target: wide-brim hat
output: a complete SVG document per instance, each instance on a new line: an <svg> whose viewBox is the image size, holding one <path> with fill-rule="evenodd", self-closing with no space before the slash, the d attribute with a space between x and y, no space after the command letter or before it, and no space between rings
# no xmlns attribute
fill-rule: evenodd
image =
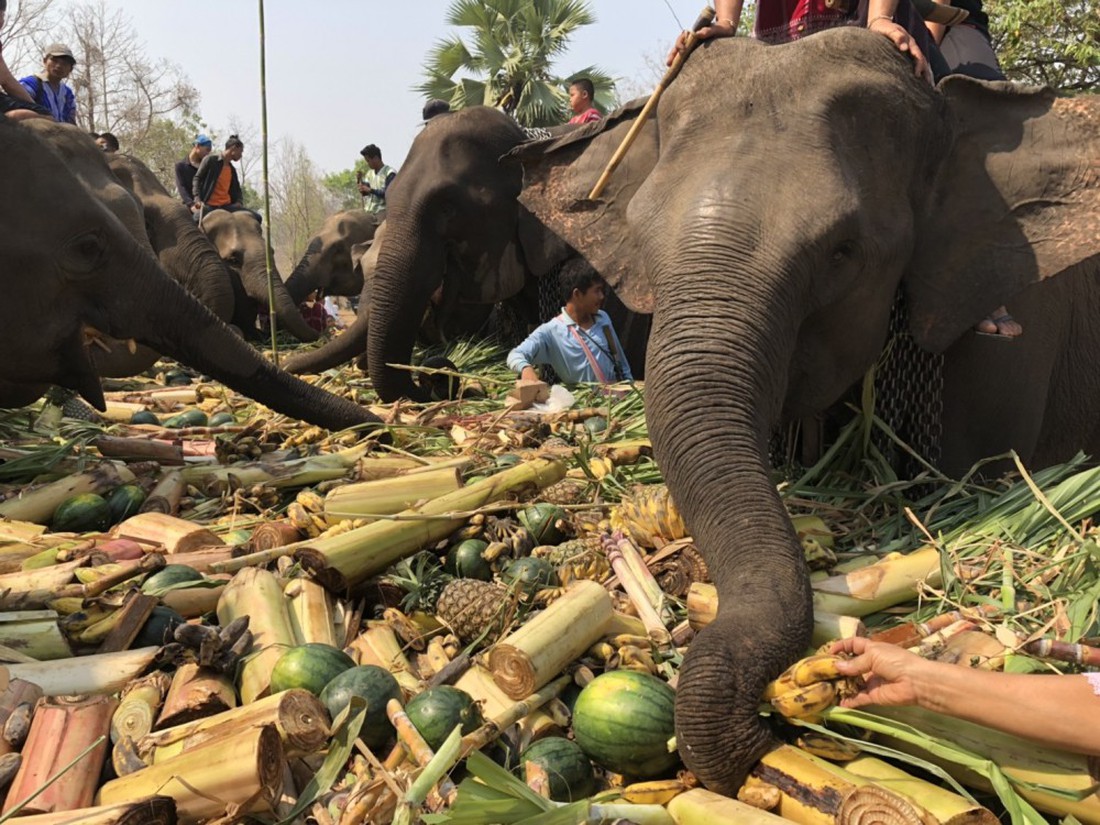
<svg viewBox="0 0 1100 825"><path fill-rule="evenodd" d="M77 62L72 50L66 45L59 43L53 43L47 47L44 53L44 59L63 57L70 59L74 64Z"/></svg>

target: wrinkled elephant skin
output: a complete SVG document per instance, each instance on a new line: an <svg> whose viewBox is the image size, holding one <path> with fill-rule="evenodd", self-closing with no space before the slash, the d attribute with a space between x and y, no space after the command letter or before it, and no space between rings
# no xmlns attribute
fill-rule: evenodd
<svg viewBox="0 0 1100 825"><path fill-rule="evenodd" d="M677 689L677 738L684 761L709 787L732 794L771 738L756 713L763 686L806 650L812 623L810 587L802 553L768 473L767 440L783 419L823 409L837 400L880 357L897 288L905 289L912 335L923 348L944 352L944 461L953 468L1015 446L1033 466L1065 459L1075 450L1100 451L1100 287L1096 268L1100 260L1100 109L1095 98L1057 100L1048 92L950 77L937 91L913 77L911 65L885 38L859 29L838 29L778 47L739 38L711 42L696 51L643 129L641 140L658 147L652 159L628 156L598 204L586 196L631 123L631 111L574 134L517 149L527 176L521 201L601 272L633 309L655 312L647 365L647 417L656 457L720 592L720 615L689 647ZM1022 321L1025 333L1013 342L976 336L971 327L1002 302Z"/></svg>
<svg viewBox="0 0 1100 825"><path fill-rule="evenodd" d="M89 338L105 334L120 340L132 339L198 369L277 411L332 429L379 422L368 410L312 387L273 367L165 273L149 249L138 243L129 230L69 171L67 159L31 130L0 117L0 175L6 194L0 201L0 220L6 229L0 243L0 258L4 263L8 299L0 304L0 328L5 356L0 362L0 406L26 404L52 383L75 389L100 410L106 408L97 369L89 354Z"/></svg>
<svg viewBox="0 0 1100 825"><path fill-rule="evenodd" d="M286 288L295 302L300 303L314 290L323 290L324 295L358 295L363 287L363 272L358 266L359 260L369 247L384 216L361 209L354 209L340 212L327 218L318 233L310 239L305 253L286 282Z"/></svg>

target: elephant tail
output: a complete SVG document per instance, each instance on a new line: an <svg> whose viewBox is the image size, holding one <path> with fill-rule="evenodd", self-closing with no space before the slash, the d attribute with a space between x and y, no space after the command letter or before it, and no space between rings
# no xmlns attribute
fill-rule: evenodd
<svg viewBox="0 0 1100 825"><path fill-rule="evenodd" d="M343 364L358 356L362 359L360 365L365 371L366 365L365 353L368 331L369 305L362 305L355 321L342 333L319 348L290 357L282 366L285 370L293 374L314 374Z"/></svg>

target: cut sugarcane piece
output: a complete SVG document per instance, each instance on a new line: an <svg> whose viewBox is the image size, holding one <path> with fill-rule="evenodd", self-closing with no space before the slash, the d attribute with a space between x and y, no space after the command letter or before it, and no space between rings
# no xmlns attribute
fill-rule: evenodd
<svg viewBox="0 0 1100 825"><path fill-rule="evenodd" d="M813 583L814 609L840 615L862 617L916 598L921 581L934 587L942 584L939 551L933 547L924 547L905 555L891 554L872 565L844 574Z"/></svg>
<svg viewBox="0 0 1100 825"><path fill-rule="evenodd" d="M258 526L253 532L249 544L249 549L254 552L287 546L302 541L303 535L298 528L288 522L282 521L266 522Z"/></svg>
<svg viewBox="0 0 1100 825"><path fill-rule="evenodd" d="M494 680L504 693L516 701L528 696L560 674L564 668L605 635L613 613L611 598L603 586L590 580L578 580L569 585L562 596L507 637L491 648L488 661Z"/></svg>
<svg viewBox="0 0 1100 825"><path fill-rule="evenodd" d="M12 678L0 696L0 730L7 728L8 721L14 713L25 722L20 727L26 730L27 711L34 708L43 695L41 688L37 685L25 680ZM22 747L23 741L17 741L13 744L7 736L0 736L0 755L10 753Z"/></svg>
<svg viewBox="0 0 1100 825"><path fill-rule="evenodd" d="M914 776L891 764L871 756L862 755L844 764L845 770L906 798L924 808L942 825L997 825L998 818L986 808L954 792Z"/></svg>
<svg viewBox="0 0 1100 825"><path fill-rule="evenodd" d="M379 480L354 483L335 488L326 495L324 502L324 517L330 524L372 516L396 514L413 506L418 502L436 498L455 491L463 487L459 470L455 468L433 468L421 472Z"/></svg>
<svg viewBox="0 0 1100 825"><path fill-rule="evenodd" d="M155 727L159 730L217 714L236 707L236 691L229 676L200 666L194 663L188 663L179 667L173 676Z"/></svg>
<svg viewBox="0 0 1100 825"><path fill-rule="evenodd" d="M224 627L242 616L250 616L249 630L253 633L253 641L239 668L239 682L241 701L246 704L269 694L271 671L286 648L295 646L295 640L281 586L275 575L269 571L257 568L245 568L237 573L225 588L218 603L217 612L220 625Z"/></svg>
<svg viewBox="0 0 1100 825"><path fill-rule="evenodd" d="M152 664L159 647L146 647L117 653L98 654L40 663L6 665L0 671L7 671L9 678L26 680L39 686L45 696L66 696L117 692L142 673Z"/></svg>
<svg viewBox="0 0 1100 825"><path fill-rule="evenodd" d="M779 825L791 821L784 818L702 788L696 788L677 795L667 805L667 809L676 825Z"/></svg>
<svg viewBox="0 0 1100 825"><path fill-rule="evenodd" d="M0 645L15 650L38 661L45 661L66 658L73 655L71 650L57 623L58 614L52 610L0 612Z"/></svg>
<svg viewBox="0 0 1100 825"><path fill-rule="evenodd" d="M158 512L144 512L129 518L113 528L112 535L117 538L124 538L152 545L162 545L168 554L186 553L204 547L220 546L225 545L221 538L201 525Z"/></svg>
<svg viewBox="0 0 1100 825"><path fill-rule="evenodd" d="M549 702L557 697L572 680L570 676L563 675L545 685L524 699L509 705L476 730L463 737L461 753L467 755L475 750L479 750L491 742L506 729L537 712Z"/></svg>
<svg viewBox="0 0 1100 825"><path fill-rule="evenodd" d="M20 809L27 814L67 811L91 806L108 750L111 717L117 704L114 698L106 696L84 697L75 696L43 699L36 706L28 737L23 749L23 761L6 797L3 813L8 813L37 792L51 777L68 767L61 777Z"/></svg>
<svg viewBox="0 0 1100 825"><path fill-rule="evenodd" d="M117 743L124 737L128 737L135 742L150 733L172 680L166 673L159 671L130 683L122 693L120 702L112 717L110 730L111 741Z"/></svg>
<svg viewBox="0 0 1100 825"><path fill-rule="evenodd" d="M350 468L341 462L332 460L331 454L277 463L255 462L244 464L237 463L230 467L216 467L209 465L198 465L185 468L180 472L185 482L198 488L208 495L215 495L226 490L262 485L278 488L303 487L344 477Z"/></svg>
<svg viewBox="0 0 1100 825"><path fill-rule="evenodd" d="M175 801L168 796L151 796L129 802L125 802L114 805L86 808L70 811L21 817L17 820L22 825L176 825L177 821Z"/></svg>
<svg viewBox="0 0 1100 825"><path fill-rule="evenodd" d="M317 697L303 689L290 689L222 713L151 733L137 742L137 749L142 758L151 763L161 762L214 736L233 735L264 725L273 725L282 740L287 757L296 757L318 752L324 748L330 736L330 720L324 706Z"/></svg>
<svg viewBox="0 0 1100 825"><path fill-rule="evenodd" d="M379 666L393 674L404 692L409 696L415 695L423 689L421 682L414 672L393 629L389 624L379 621L369 621L366 630L355 639L349 647L358 664Z"/></svg>
<svg viewBox="0 0 1100 825"><path fill-rule="evenodd" d="M538 459L511 468L454 492L429 501L416 510L404 511L401 519L377 521L342 534L313 540L296 551L295 559L332 592L345 592L404 557L431 543L445 538L466 522L466 511L484 506L521 489L533 487L540 489L564 478L565 466L559 461Z"/></svg>
<svg viewBox="0 0 1100 825"><path fill-rule="evenodd" d="M484 666L475 662L461 677L454 682L454 686L470 695L479 705L485 718L491 721L504 718L517 704L498 687L493 678L493 674ZM560 732L561 728L552 716L543 708L536 708L519 721L519 729L518 744L521 750L531 742L549 734Z"/></svg>
<svg viewBox="0 0 1100 825"><path fill-rule="evenodd" d="M48 524L59 506L65 501L77 495L88 493L103 494L117 487L135 480L134 474L123 465L104 462L92 469L82 473L67 476L61 479L24 492L17 496L0 502L0 517L12 520Z"/></svg>
<svg viewBox="0 0 1100 825"><path fill-rule="evenodd" d="M97 805L114 804L155 793L171 796L176 800L180 825L194 825L225 814L227 806L239 806L239 813L272 813L281 792L285 758L279 737L273 726L265 725L238 733L235 737L214 739L174 758L103 784L96 798Z"/></svg>
<svg viewBox="0 0 1100 825"><path fill-rule="evenodd" d="M297 644L316 643L328 645L339 649L343 647L343 628L337 628L332 597L325 588L318 583L308 579L300 578L291 580L284 589L289 609L289 619Z"/></svg>

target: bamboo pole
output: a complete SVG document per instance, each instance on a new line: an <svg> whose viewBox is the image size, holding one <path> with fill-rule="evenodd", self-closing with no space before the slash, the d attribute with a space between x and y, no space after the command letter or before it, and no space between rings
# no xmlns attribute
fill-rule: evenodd
<svg viewBox="0 0 1100 825"><path fill-rule="evenodd" d="M192 663L186 663L178 668L173 676L159 716L156 723L157 730L167 728L194 720L218 714L236 707L236 692L229 676Z"/></svg>
<svg viewBox="0 0 1100 825"><path fill-rule="evenodd" d="M116 743L125 737L138 741L152 730L156 717L171 683L171 677L159 670L147 676L132 682L122 691L120 702L111 720L110 735L112 742Z"/></svg>
<svg viewBox="0 0 1100 825"><path fill-rule="evenodd" d="M125 538L148 544L163 545L167 554L185 553L204 547L220 546L225 545L221 538L201 525L158 512L143 512L129 518L117 525L111 532L117 538Z"/></svg>
<svg viewBox="0 0 1100 825"><path fill-rule="evenodd" d="M253 633L253 642L239 669L239 682L241 701L246 704L268 695L272 669L286 648L294 646L295 640L281 586L273 573L259 568L245 568L237 573L225 588L217 606L218 618L222 628L241 616L250 616L249 630Z"/></svg>
<svg viewBox="0 0 1100 825"><path fill-rule="evenodd" d="M71 657L73 654L57 623L58 615L54 610L38 610L34 611L20 611L0 612L0 645L13 649L36 660L45 661Z"/></svg>
<svg viewBox="0 0 1100 825"><path fill-rule="evenodd" d="M342 650L344 633L342 628L337 628L332 597L319 583L308 579L294 579L289 582L284 590L289 610L290 624L297 644L320 643Z"/></svg>
<svg viewBox="0 0 1100 825"><path fill-rule="evenodd" d="M0 698L0 730L7 730L9 720L15 714L26 720L23 735L19 737L0 736L0 755L11 753L22 748L25 735L29 723L30 713L43 695L41 687L25 680L12 678Z"/></svg>
<svg viewBox="0 0 1100 825"><path fill-rule="evenodd" d="M115 804L156 792L175 798L181 825L195 825L224 813L229 806L237 806L239 813L271 813L281 792L284 760L280 739L273 726L265 725L229 738L212 740L176 757L104 784L95 798L98 805Z"/></svg>
<svg viewBox="0 0 1100 825"><path fill-rule="evenodd" d="M438 468L380 480L343 485L334 489L327 494L324 501L324 517L331 525L350 519L368 518L372 516L395 514L414 506L418 502L439 497L460 489L463 485L459 470L455 468Z"/></svg>
<svg viewBox="0 0 1100 825"><path fill-rule="evenodd" d="M567 587L564 594L509 636L493 646L489 654L489 667L496 683L511 699L521 699L531 694L561 673L562 669L577 658L604 635L613 613L610 596L601 584L587 580L578 580Z"/></svg>
<svg viewBox="0 0 1100 825"><path fill-rule="evenodd" d="M295 555L296 560L326 587L335 592L346 592L396 561L428 544L446 537L466 521L465 511L478 508L523 488L548 486L564 477L566 467L559 461L538 459L514 467L449 494L429 501L418 509L401 513L409 519L381 520L336 536L318 539L298 549Z"/></svg>
<svg viewBox="0 0 1100 825"><path fill-rule="evenodd" d="M19 817L18 821L19 825L177 825L176 805L174 800L166 796L152 796L113 805L79 809L70 811Z"/></svg>
<svg viewBox="0 0 1100 825"><path fill-rule="evenodd" d="M159 763L213 736L237 735L243 731L267 725L273 726L283 743L286 756L290 758L315 753L323 749L328 742L330 733L330 722L326 709L317 697L304 689L290 689L246 705L179 725L150 733L137 741L137 749L142 758L151 763Z"/></svg>
<svg viewBox="0 0 1100 825"><path fill-rule="evenodd" d="M106 696L44 698L37 705L23 752L23 762L7 794L2 813L8 813L38 791L44 783L64 768L98 740L103 740L53 783L21 808L27 814L66 811L91 806L108 749L107 735L117 700Z"/></svg>
<svg viewBox="0 0 1100 825"><path fill-rule="evenodd" d="M17 496L0 503L0 516L11 520L48 524L58 506L71 497L85 493L103 493L121 485L135 480L134 474L122 465L104 462L91 469L21 493Z"/></svg>
<svg viewBox="0 0 1100 825"><path fill-rule="evenodd" d="M145 671L153 661L159 649L155 646L115 653L90 655L44 663L7 665L0 670L6 670L10 679L22 679L38 685L45 696L66 696L117 692L133 679Z"/></svg>
<svg viewBox="0 0 1100 825"><path fill-rule="evenodd" d="M939 551L932 547L925 547L904 555L892 554L872 565L844 574L813 583L814 609L841 615L862 617L915 598L922 580L935 588L941 584Z"/></svg>
<svg viewBox="0 0 1100 825"><path fill-rule="evenodd" d="M862 755L844 764L844 769L859 777L873 781L877 785L904 797L926 809L942 825L997 825L998 818L986 808L954 792L913 776L893 765L871 756Z"/></svg>

